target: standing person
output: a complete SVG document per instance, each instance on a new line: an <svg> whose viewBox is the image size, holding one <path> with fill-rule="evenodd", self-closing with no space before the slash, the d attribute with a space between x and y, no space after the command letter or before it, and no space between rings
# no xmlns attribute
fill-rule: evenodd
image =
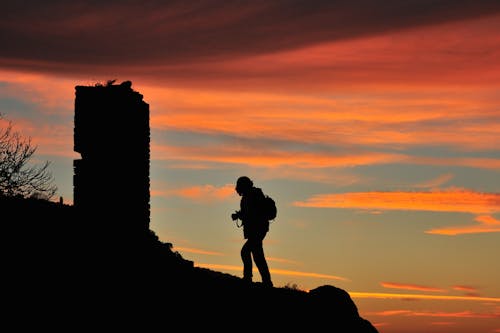
<svg viewBox="0 0 500 333"><path fill-rule="evenodd" d="M235 191L241 196L240 209L231 215L233 221L238 219L242 220L243 234L246 241L241 249L241 256L244 267L243 270L243 280L247 282L252 282L252 257L260 273L263 285L267 287L272 287L273 285L263 248L263 241L269 229L269 222L263 215L261 208L264 202L265 197L263 191L259 188L255 187L252 180L246 176L242 176L237 179Z"/></svg>

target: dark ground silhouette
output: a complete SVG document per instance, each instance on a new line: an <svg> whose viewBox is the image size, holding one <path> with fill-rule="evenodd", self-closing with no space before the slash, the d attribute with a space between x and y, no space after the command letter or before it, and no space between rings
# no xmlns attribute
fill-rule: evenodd
<svg viewBox="0 0 500 333"><path fill-rule="evenodd" d="M245 329L292 329L310 332L333 332L378 333L372 324L358 315L358 309L346 291L330 285L321 286L308 292L284 287L265 288L260 283L246 284L237 276L197 267L170 248L172 244L161 242L153 231L135 235L121 235L117 231L101 227L109 224L96 218L92 223L84 219L75 207L41 200L0 197L0 206L6 258L2 266L6 296L3 301L8 304L5 318L14 321L19 329L25 327L35 328L92 329L111 328L115 330L135 328L190 331L196 329L223 332ZM251 317L244 315L256 305L262 307Z"/></svg>

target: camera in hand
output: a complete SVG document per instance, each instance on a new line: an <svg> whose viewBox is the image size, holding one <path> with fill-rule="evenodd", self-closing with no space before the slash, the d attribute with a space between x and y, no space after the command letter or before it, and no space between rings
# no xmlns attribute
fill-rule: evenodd
<svg viewBox="0 0 500 333"><path fill-rule="evenodd" d="M234 221L238 219L239 217L239 211L237 211L231 215L232 220Z"/></svg>

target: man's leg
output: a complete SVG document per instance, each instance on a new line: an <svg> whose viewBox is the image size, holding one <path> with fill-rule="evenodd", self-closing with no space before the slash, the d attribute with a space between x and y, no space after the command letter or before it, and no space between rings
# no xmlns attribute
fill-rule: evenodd
<svg viewBox="0 0 500 333"><path fill-rule="evenodd" d="M251 250L252 252L251 245L251 241L247 240L241 249L241 256L243 264L243 279L247 282L251 282L252 280L252 261Z"/></svg>
<svg viewBox="0 0 500 333"><path fill-rule="evenodd" d="M273 286L269 269L265 257L263 248L262 239L256 239L252 241L252 250L253 258L261 276L262 283L267 286Z"/></svg>

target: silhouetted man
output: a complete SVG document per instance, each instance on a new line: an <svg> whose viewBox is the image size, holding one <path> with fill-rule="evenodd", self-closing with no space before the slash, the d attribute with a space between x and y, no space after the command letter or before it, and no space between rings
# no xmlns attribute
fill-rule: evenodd
<svg viewBox="0 0 500 333"><path fill-rule="evenodd" d="M252 257L259 271L264 286L272 287L273 285L263 248L263 241L269 229L269 221L263 216L261 207L264 203L265 198L264 194L260 188L254 187L252 180L246 176L238 177L235 190L242 197L240 203L240 210L231 215L233 220L241 219L242 223L244 237L246 241L242 247L241 252L241 257L244 265L243 274L244 281L248 282L252 282Z"/></svg>

